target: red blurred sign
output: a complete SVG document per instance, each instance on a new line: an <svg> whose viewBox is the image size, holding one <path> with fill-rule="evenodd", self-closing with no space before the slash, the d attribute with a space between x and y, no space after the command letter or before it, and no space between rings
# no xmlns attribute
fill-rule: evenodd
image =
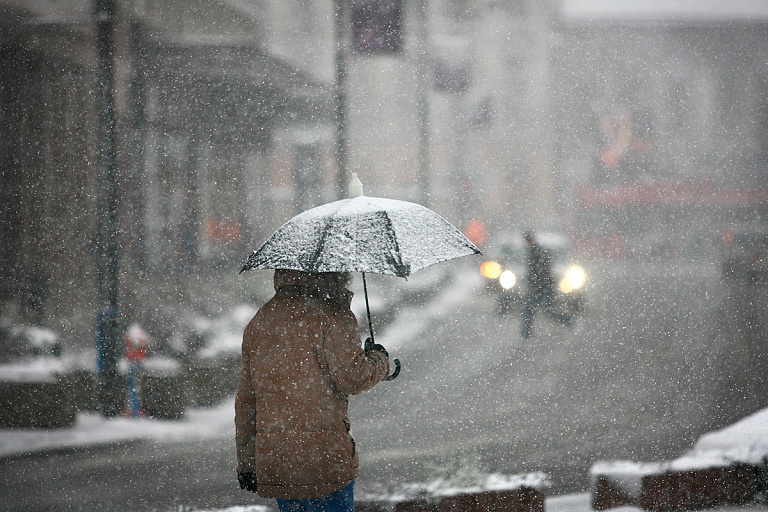
<svg viewBox="0 0 768 512"><path fill-rule="evenodd" d="M224 243L238 241L242 238L242 229L239 223L232 221L217 219L208 219L206 223L206 239L213 242Z"/></svg>

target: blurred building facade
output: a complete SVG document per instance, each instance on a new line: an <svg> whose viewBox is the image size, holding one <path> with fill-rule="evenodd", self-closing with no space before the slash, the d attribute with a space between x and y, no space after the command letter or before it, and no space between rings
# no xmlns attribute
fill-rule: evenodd
<svg viewBox="0 0 768 512"><path fill-rule="evenodd" d="M483 220L491 232L530 226L572 228L612 223L616 213L602 208L600 191L631 191L661 184L695 197L704 182L715 197L719 187L736 185L755 194L743 208L760 213L765 206L760 190L768 181L768 10L739 0L724 8L655 12L652 2L599 9L582 0L348 0L241 0L178 2L136 0L118 3L115 67L122 294L127 303L136 302L135 289L163 276L217 267L232 270L254 245L297 211L338 197L334 100L338 63L334 13L343 4L347 167L362 177L367 193L424 202L460 227L475 217ZM98 113L95 106L97 54L91 1L0 0L0 153L1 201L0 293L5 304L26 304L43 294L49 320L70 331L93 323L94 236L98 223ZM396 17L396 45L373 48L363 19L374 5L385 5L382 16Z"/></svg>
<svg viewBox="0 0 768 512"><path fill-rule="evenodd" d="M306 165L328 165L327 149L316 144L331 124L333 106L331 85L270 52L266 43L270 13L247 2L136 2L116 2L114 64L116 162L121 312L126 322L159 304L184 300L184 279L176 277L225 265L234 267L266 225L259 218L277 216L270 197L272 169L281 169L288 152L299 153L304 138L317 147ZM99 203L103 190L99 161L98 53L93 2L75 1L0 1L0 176L2 187L0 270L2 313L20 322L46 323L71 338L92 343L94 319L99 308L96 286ZM291 152L282 149L281 132L311 132L311 136L293 138Z"/></svg>

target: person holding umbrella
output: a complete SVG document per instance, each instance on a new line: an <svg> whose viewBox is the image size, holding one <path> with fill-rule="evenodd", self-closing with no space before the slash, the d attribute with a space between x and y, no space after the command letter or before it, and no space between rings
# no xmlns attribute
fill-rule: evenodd
<svg viewBox="0 0 768 512"><path fill-rule="evenodd" d="M481 253L477 247L452 225L430 209L407 201L365 196L356 173L352 173L348 198L317 206L294 216L248 256L240 272L275 268L275 296L257 312L245 331L243 341L243 364L236 402L238 477L242 488L276 499L282 512L322 512L353 511L353 483L359 473L359 463L347 413L348 396L368 390L383 380L391 381L399 375L401 366L397 357L392 360L395 368L391 375L388 352L375 342L367 291L366 272L408 278L413 272L441 262ZM345 289L345 279L348 272L361 272L370 336L361 348L357 321L350 309L351 292Z"/></svg>
<svg viewBox="0 0 768 512"><path fill-rule="evenodd" d="M238 478L241 488L254 492L265 498L276 498L280 512L353 512L353 484L359 473L359 460L348 417L348 397L370 389L389 375L389 357L384 347L368 339L364 348L360 346L358 322L350 308L351 294L346 288L346 273L317 273L277 268L274 278L275 294L255 315L244 331L242 349L242 369L235 402Z"/></svg>

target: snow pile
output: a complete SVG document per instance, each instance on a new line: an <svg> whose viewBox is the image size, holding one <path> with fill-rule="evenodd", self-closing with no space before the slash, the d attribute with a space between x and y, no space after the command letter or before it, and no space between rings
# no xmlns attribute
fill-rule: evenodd
<svg viewBox="0 0 768 512"><path fill-rule="evenodd" d="M106 444L131 440L150 440L172 442L188 439L192 440L234 437L234 397L213 408L187 410L183 420L174 422L145 418L118 417L107 419L97 412L82 412L78 414L76 426L66 429L0 429L0 457L33 453L53 449L62 449Z"/></svg>
<svg viewBox="0 0 768 512"><path fill-rule="evenodd" d="M16 325L8 318L0 316L0 382L11 383L55 383L69 371L69 363L60 358L60 342L58 334L53 330L42 327L27 325Z"/></svg>
<svg viewBox="0 0 768 512"><path fill-rule="evenodd" d="M50 350L53 346L54 348L59 341L58 336L52 329L36 326L26 326L20 329L26 337L30 344L32 346L39 350L44 351Z"/></svg>
<svg viewBox="0 0 768 512"><path fill-rule="evenodd" d="M193 509L197 512L273 512L273 509L269 507L258 505L251 505L247 506L237 506L231 507L224 509Z"/></svg>
<svg viewBox="0 0 768 512"><path fill-rule="evenodd" d="M478 493L490 491L514 491L525 487L536 489L543 492L550 487L551 483L545 473L537 472L514 475L506 475L498 473L486 474L480 474L464 467L465 471L448 477L439 477L427 483L417 483L407 484L388 492L369 493L369 494L360 493L357 498L366 501L402 502L417 498L436 498Z"/></svg>
<svg viewBox="0 0 768 512"><path fill-rule="evenodd" d="M451 485L450 481L442 479L438 479L430 483L423 487L426 492L433 496L453 496L461 494L466 494L477 493L487 491L504 491L515 490L526 487L543 490L549 488L551 484L546 474L542 472L534 472L525 474L511 475L507 475L496 473L488 475L485 480L477 485L464 487Z"/></svg>
<svg viewBox="0 0 768 512"><path fill-rule="evenodd" d="M0 382L11 383L57 383L60 377L66 374L69 370L68 364L58 358L48 356L22 359L9 363L0 365Z"/></svg>
<svg viewBox="0 0 768 512"><path fill-rule="evenodd" d="M731 462L760 463L764 457L768 457L768 408L750 415L736 423L723 429L711 432L701 437L694 447L693 453L703 457L708 455L715 454Z"/></svg>
<svg viewBox="0 0 768 512"><path fill-rule="evenodd" d="M612 484L632 498L639 498L643 476L673 471L678 472L711 468L726 467L736 463L759 464L768 456L768 409L763 409L729 426L702 436L691 451L680 457L670 461L649 463L626 461L599 462L594 464L591 470L593 482L599 477L608 477Z"/></svg>
<svg viewBox="0 0 768 512"><path fill-rule="evenodd" d="M145 374L159 377L164 376L172 376L179 375L181 371L181 363L176 359L164 356L155 356L145 360L142 368Z"/></svg>

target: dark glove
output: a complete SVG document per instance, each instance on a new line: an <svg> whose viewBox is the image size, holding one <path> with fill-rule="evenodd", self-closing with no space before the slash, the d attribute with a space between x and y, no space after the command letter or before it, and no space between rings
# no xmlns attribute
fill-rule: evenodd
<svg viewBox="0 0 768 512"><path fill-rule="evenodd" d="M389 357L387 350L381 345L373 342L372 338L367 338L365 342L364 347L365 351L376 350L384 353L387 358Z"/></svg>
<svg viewBox="0 0 768 512"><path fill-rule="evenodd" d="M256 493L257 491L257 481L255 472L238 472L238 478L239 484L242 489Z"/></svg>

